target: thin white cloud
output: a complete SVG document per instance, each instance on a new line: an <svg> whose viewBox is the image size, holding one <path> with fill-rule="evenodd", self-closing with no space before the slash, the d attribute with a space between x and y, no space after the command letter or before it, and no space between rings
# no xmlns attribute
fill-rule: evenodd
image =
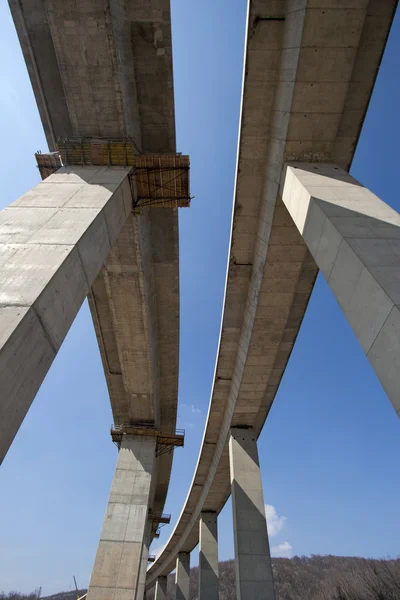
<svg viewBox="0 0 400 600"><path fill-rule="evenodd" d="M274 556L280 557L291 558L293 555L293 546L287 541L285 541L277 545L271 547L271 554Z"/></svg>
<svg viewBox="0 0 400 600"><path fill-rule="evenodd" d="M150 550L149 554L154 555L156 558L157 559L158 557L162 552L165 546L165 544L159 543L154 543L156 544L152 544Z"/></svg>
<svg viewBox="0 0 400 600"><path fill-rule="evenodd" d="M267 522L268 532L269 536L272 537L276 536L280 531L285 523L287 519L285 516L279 516L274 506L267 504L265 506L265 510Z"/></svg>
<svg viewBox="0 0 400 600"><path fill-rule="evenodd" d="M198 408L193 405L189 405L185 403L184 402L181 406L184 408L186 408L190 409L191 412L197 414L202 414L203 412L202 410Z"/></svg>

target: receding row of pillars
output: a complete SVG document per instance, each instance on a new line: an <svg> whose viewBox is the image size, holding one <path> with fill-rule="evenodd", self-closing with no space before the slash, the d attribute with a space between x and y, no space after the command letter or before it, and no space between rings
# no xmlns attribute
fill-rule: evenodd
<svg viewBox="0 0 400 600"><path fill-rule="evenodd" d="M252 428L238 428L231 428L229 444L230 468L233 514L236 588L238 600L274 600L273 578L258 454L255 432ZM199 521L199 565L198 600L219 600L217 513L213 512L202 512ZM175 580L175 600L190 600L190 552L180 552L177 558ZM167 576L159 576L156 583L155 600L165 600L167 596Z"/></svg>

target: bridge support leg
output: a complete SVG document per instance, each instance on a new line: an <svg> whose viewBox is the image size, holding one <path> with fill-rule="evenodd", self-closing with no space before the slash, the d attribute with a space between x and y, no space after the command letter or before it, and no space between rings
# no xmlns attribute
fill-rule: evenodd
<svg viewBox="0 0 400 600"><path fill-rule="evenodd" d="M167 583L168 579L167 576L159 576L157 579L155 591L155 600L167 600Z"/></svg>
<svg viewBox="0 0 400 600"><path fill-rule="evenodd" d="M232 492L233 518L235 553L236 588L237 600L275 600L274 588L264 503L255 431L251 428L231 428L229 443L230 469Z"/></svg>
<svg viewBox="0 0 400 600"><path fill-rule="evenodd" d="M202 512L200 517L199 528L199 590L198 594L199 600L218 600L219 596L218 563L218 546L217 523L217 514L214 512Z"/></svg>
<svg viewBox="0 0 400 600"><path fill-rule="evenodd" d="M400 310L400 215L359 183L341 168L331 164L292 163L285 168L282 179L281 191L282 199L342 309L397 413L400 417Z"/></svg>
<svg viewBox="0 0 400 600"><path fill-rule="evenodd" d="M128 177L129 170L121 167L91 167L87 166L60 169L0 213L0 459L1 463L70 327L79 309L131 210L132 201Z"/></svg>
<svg viewBox="0 0 400 600"><path fill-rule="evenodd" d="M145 591L146 575L147 571L149 550L151 534L151 522L147 521L143 540L141 562L139 574L139 579L137 587L136 592L135 600L143 600L145 597Z"/></svg>
<svg viewBox="0 0 400 600"><path fill-rule="evenodd" d="M176 565L176 573L175 577L176 591L176 600L189 600L190 596L190 553L182 552L178 554Z"/></svg>
<svg viewBox="0 0 400 600"><path fill-rule="evenodd" d="M155 460L156 438L152 437L124 435L119 453L114 477L88 592L88 600L105 600L113 595L121 600L130 600L143 597L144 589L141 590L141 597L137 596L143 552L146 552L146 536L152 477Z"/></svg>

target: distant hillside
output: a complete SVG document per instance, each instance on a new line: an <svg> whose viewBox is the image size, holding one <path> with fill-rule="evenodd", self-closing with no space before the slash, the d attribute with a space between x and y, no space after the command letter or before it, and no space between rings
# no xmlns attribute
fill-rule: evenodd
<svg viewBox="0 0 400 600"><path fill-rule="evenodd" d="M78 592L76 592L76 590L66 592L62 592L49 596L41 597L41 599L39 600L76 600L87 592L87 589L81 589L83 590L78 590Z"/></svg>
<svg viewBox="0 0 400 600"><path fill-rule="evenodd" d="M295 557L290 559L278 558L273 559L276 594L276 600L400 600L400 560L377 560L348 557L324 556L313 556L309 557ZM220 563L220 600L236 600L234 573L234 564L232 560ZM37 592L29 595L22 595L15 592L5 594L0 592L0 600L37 600ZM198 568L192 568L191 573L191 591L190 600L197 600ZM69 591L42 598L41 600L76 600L76 592ZM168 581L168 600L174 600L174 575L170 575ZM154 589L146 595L146 600L154 600ZM83 595L86 590L80 590L78 595Z"/></svg>
<svg viewBox="0 0 400 600"><path fill-rule="evenodd" d="M72 591L60 592L56 594L50 596L40 597L40 600L77 600L77 593L79 597L86 593L87 589L81 589L83 590L78 590L78 594L76 590ZM38 595L39 589L29 594L22 594L13 591L8 593L0 592L0 600L38 600Z"/></svg>
<svg viewBox="0 0 400 600"><path fill-rule="evenodd" d="M277 558L273 559L273 566L276 595L276 600L400 600L400 560L372 560L359 558L328 556L310 556L312 557ZM220 587L219 600L236 600L234 568L233 560L219 563ZM191 589L190 600L197 600L198 568L192 568L191 573ZM168 585L168 600L174 600L174 576L169 576ZM154 589L146 595L146 600L154 600Z"/></svg>

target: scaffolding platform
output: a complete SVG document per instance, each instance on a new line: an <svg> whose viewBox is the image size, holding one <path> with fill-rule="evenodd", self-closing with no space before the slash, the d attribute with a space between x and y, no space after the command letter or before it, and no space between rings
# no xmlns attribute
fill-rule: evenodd
<svg viewBox="0 0 400 600"><path fill-rule="evenodd" d="M110 430L112 439L119 449L124 435L145 436L157 437L157 442L156 455L158 456L172 450L175 447L184 447L184 442L185 430L181 429L176 429L171 432L165 432L148 425L124 424L120 425L113 425Z"/></svg>
<svg viewBox="0 0 400 600"><path fill-rule="evenodd" d="M170 514L154 514L150 510L149 518L151 525L151 529L153 537L158 538L160 537L161 529L164 525L170 524L171 516Z"/></svg>
<svg viewBox="0 0 400 600"><path fill-rule="evenodd" d="M160 524L166 525L164 524L170 524L171 519L171 515L169 514L163 513L161 514L149 514L151 515L149 517L153 524L161 525Z"/></svg>
<svg viewBox="0 0 400 600"><path fill-rule="evenodd" d="M35 153L37 164L42 180L44 180L59 169L62 165L61 157L60 156L59 151L45 154L43 154L39 151Z"/></svg>
<svg viewBox="0 0 400 600"><path fill-rule="evenodd" d="M79 166L116 166L133 167L129 173L132 189L132 197L136 200L132 209L137 210L145 206L174 208L189 207L191 202L189 177L190 161L188 155L174 154L139 154L132 140L126 139L63 138L58 140L56 152L44 154L37 152L35 156L42 180L46 178L62 166L67 167L72 165Z"/></svg>

